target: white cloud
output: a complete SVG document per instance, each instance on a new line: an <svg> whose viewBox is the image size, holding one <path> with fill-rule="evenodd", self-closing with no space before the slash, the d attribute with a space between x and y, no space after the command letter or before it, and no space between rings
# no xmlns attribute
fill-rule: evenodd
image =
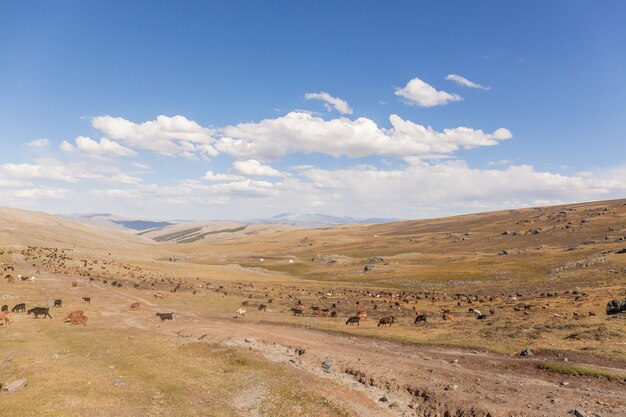
<svg viewBox="0 0 626 417"><path fill-rule="evenodd" d="M361 117L354 120L343 118L327 120L302 112L291 112L286 115L275 119L266 119L256 123L243 123L222 129L224 136L215 146L218 150L236 158L245 158L265 160L277 159L295 152L313 153L317 152L335 156L361 157L370 155L403 157L413 155L445 154L449 155L461 148L469 149L474 147L496 145L499 141L512 138L511 132L502 128L490 133L464 127L449 129L439 132L431 128L405 120L396 115L390 115L391 129L383 129L370 119Z"/></svg>
<svg viewBox="0 0 626 417"><path fill-rule="evenodd" d="M43 187L41 188L37 188L17 190L12 193L12 196L19 199L67 199L71 191L67 189L57 188L51 188Z"/></svg>
<svg viewBox="0 0 626 417"><path fill-rule="evenodd" d="M490 88L491 87L486 87L479 84L473 82L467 79L466 78L456 74L448 74L445 79L448 80L455 82L457 84L462 86L471 88L489 90Z"/></svg>
<svg viewBox="0 0 626 417"><path fill-rule="evenodd" d="M209 181L221 182L238 181L244 180L245 178L241 176L237 175L227 174L221 173L215 174L211 171L209 169L202 178L203 179Z"/></svg>
<svg viewBox="0 0 626 417"><path fill-rule="evenodd" d="M414 78L409 81L405 87L396 89L395 94L404 98L411 104L416 104L422 107L431 107L440 105L444 105L450 102L459 101L463 99L458 95L443 91L439 91L430 85L418 78Z"/></svg>
<svg viewBox="0 0 626 417"><path fill-rule="evenodd" d="M504 160L490 161L489 160L488 165L492 166L505 165L510 165L514 162L512 160L502 159Z"/></svg>
<svg viewBox="0 0 626 417"><path fill-rule="evenodd" d="M106 138L103 138L98 142L88 137L80 136L75 139L77 149L88 154L103 156L124 156L128 157L136 155L136 152L113 141Z"/></svg>
<svg viewBox="0 0 626 417"><path fill-rule="evenodd" d="M217 155L216 151L211 144L215 141L211 136L213 130L201 126L197 123L179 115L171 117L160 115L154 120L138 124L120 117L100 116L92 118L92 126L101 131L108 137L120 141L133 148L146 150L168 156L181 156L187 158L194 158L198 155L208 157Z"/></svg>
<svg viewBox="0 0 626 417"><path fill-rule="evenodd" d="M61 144L60 146L61 150L68 153L73 151L74 150L74 146L70 143L64 140Z"/></svg>
<svg viewBox="0 0 626 417"><path fill-rule="evenodd" d="M319 93L309 93L305 94L305 99L308 100L315 99L324 101L326 106L329 111L331 110L331 106L341 114L352 114L353 112L349 105L346 101L339 98L331 96L329 93L323 91Z"/></svg>
<svg viewBox="0 0 626 417"><path fill-rule="evenodd" d="M127 174L122 173L111 177L111 181L123 184L139 184L143 182L144 181L140 178L131 176Z"/></svg>
<svg viewBox="0 0 626 417"><path fill-rule="evenodd" d="M244 161L235 161L233 164L233 171L244 176L254 176L275 177L279 177L283 175L281 172L275 169L270 166L261 164L258 160L251 159Z"/></svg>
<svg viewBox="0 0 626 417"><path fill-rule="evenodd" d="M46 147L48 145L49 141L50 140L46 138L42 138L29 142L27 145L31 147L40 148Z"/></svg>
<svg viewBox="0 0 626 417"><path fill-rule="evenodd" d="M132 166L133 166L136 168L146 171L151 171L151 167L148 165L143 163L137 162L132 162Z"/></svg>

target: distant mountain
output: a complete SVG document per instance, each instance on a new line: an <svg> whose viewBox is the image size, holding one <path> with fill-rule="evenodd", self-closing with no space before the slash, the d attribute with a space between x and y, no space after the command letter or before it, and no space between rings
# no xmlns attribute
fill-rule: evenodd
<svg viewBox="0 0 626 417"><path fill-rule="evenodd" d="M169 226L178 224L174 222L164 221L155 221L129 218L108 213L73 213L75 214L63 215L59 215L59 217L86 224L93 225L121 230L137 231L141 231Z"/></svg>
<svg viewBox="0 0 626 417"><path fill-rule="evenodd" d="M292 213L282 213L267 219L251 219L244 222L248 224L275 224L288 225L300 227L328 227L343 224L364 224L387 223L397 221L400 219L382 218L363 218L341 217L328 215L317 213L298 214Z"/></svg>

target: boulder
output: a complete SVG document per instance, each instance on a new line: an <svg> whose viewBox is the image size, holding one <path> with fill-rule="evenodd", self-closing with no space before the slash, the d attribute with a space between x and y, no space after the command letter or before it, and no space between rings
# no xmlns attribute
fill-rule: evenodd
<svg viewBox="0 0 626 417"><path fill-rule="evenodd" d="M27 385L27 380L28 379L24 378L23 379L19 379L12 382L4 385L2 386L2 390L11 393L13 393L23 388Z"/></svg>
<svg viewBox="0 0 626 417"><path fill-rule="evenodd" d="M330 255L316 254L312 259L313 262L328 264L332 264L336 263L336 260L331 256Z"/></svg>
<svg viewBox="0 0 626 417"><path fill-rule="evenodd" d="M366 263L371 264L380 263L384 262L384 259L381 257L376 256L374 257L367 258Z"/></svg>
<svg viewBox="0 0 626 417"><path fill-rule="evenodd" d="M324 372L329 373L331 372L332 364L333 366L333 361L329 359L326 359L322 364L321 366L324 371Z"/></svg>
<svg viewBox="0 0 626 417"><path fill-rule="evenodd" d="M620 302L619 300L615 299L613 299L607 303L606 310L606 314L609 315L613 315L618 314L622 312L626 312L626 299Z"/></svg>

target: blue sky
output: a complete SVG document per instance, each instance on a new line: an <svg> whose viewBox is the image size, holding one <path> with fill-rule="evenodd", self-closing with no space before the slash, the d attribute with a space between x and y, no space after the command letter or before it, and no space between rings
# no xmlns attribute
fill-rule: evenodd
<svg viewBox="0 0 626 417"><path fill-rule="evenodd" d="M626 140L623 124L626 113L626 4L620 1L428 2L233 2L0 1L0 204L56 212L108 211L131 216L174 218L239 218L267 216L286 211L358 216L417 218L502 208L625 197L626 193Z"/></svg>

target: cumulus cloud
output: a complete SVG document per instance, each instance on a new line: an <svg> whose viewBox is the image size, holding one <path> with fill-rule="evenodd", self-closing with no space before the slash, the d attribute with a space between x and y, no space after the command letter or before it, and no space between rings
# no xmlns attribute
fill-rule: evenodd
<svg viewBox="0 0 626 417"><path fill-rule="evenodd" d="M462 86L471 88L489 90L490 88L491 87L486 87L471 81L462 76L455 74L448 74L445 79L448 80L455 82L457 84Z"/></svg>
<svg viewBox="0 0 626 417"><path fill-rule="evenodd" d="M396 89L395 94L406 99L407 102L411 104L416 104L422 107L430 107L447 104L451 102L463 100L461 96L443 91L436 90L435 88L418 78L414 78L409 81L405 87Z"/></svg>
<svg viewBox="0 0 626 417"><path fill-rule="evenodd" d="M329 111L333 108L337 111L342 114L352 114L353 112L349 105L346 101L339 98L331 96L329 93L323 91L318 93L309 93L305 94L305 100L311 100L313 99L318 100L322 100Z"/></svg>
<svg viewBox="0 0 626 417"><path fill-rule="evenodd" d="M123 146L116 142L103 137L99 142L88 137L80 136L75 139L76 147L79 150L88 154L103 156L124 156L126 157L135 156L137 153L131 149Z"/></svg>
<svg viewBox="0 0 626 417"><path fill-rule="evenodd" d="M70 143L69 142L64 140L61 144L60 147L61 150L68 153L73 151L74 150L74 146Z"/></svg>
<svg viewBox="0 0 626 417"><path fill-rule="evenodd" d="M413 155L443 154L448 155L461 148L471 149L475 147L496 145L499 141L511 138L512 133L503 127L491 133L464 127L445 129L440 132L404 119L396 115L390 115L391 129L383 129L370 119L361 117L354 120L343 118L328 120L303 112L291 112L286 115L275 119L266 119L256 123L244 123L223 128L224 137L215 145L219 151L239 159L244 158L267 160L278 159L288 154L297 152L312 153L318 152L334 156L362 157L370 155L403 157Z"/></svg>
<svg viewBox="0 0 626 417"><path fill-rule="evenodd" d="M251 159L244 161L235 161L233 164L233 171L244 176L254 176L275 177L279 177L283 175L281 172L275 169L270 166L261 164L258 160Z"/></svg>
<svg viewBox="0 0 626 417"><path fill-rule="evenodd" d="M205 175L201 178L208 181L223 182L236 181L240 181L246 179L242 176L229 174L219 173L216 174L209 170L205 174Z"/></svg>
<svg viewBox="0 0 626 417"><path fill-rule="evenodd" d="M41 138L27 143L28 146L38 148L42 148L47 146L49 142L49 139L45 138Z"/></svg>
<svg viewBox="0 0 626 417"><path fill-rule="evenodd" d="M194 158L198 155L209 157L217 155L217 151L211 145L214 141L211 129L201 126L197 123L179 115L171 117L160 115L154 120L138 124L120 117L102 116L94 117L91 122L93 127L101 131L109 138L120 141L132 148L150 151L167 156L180 156L188 158Z"/></svg>

